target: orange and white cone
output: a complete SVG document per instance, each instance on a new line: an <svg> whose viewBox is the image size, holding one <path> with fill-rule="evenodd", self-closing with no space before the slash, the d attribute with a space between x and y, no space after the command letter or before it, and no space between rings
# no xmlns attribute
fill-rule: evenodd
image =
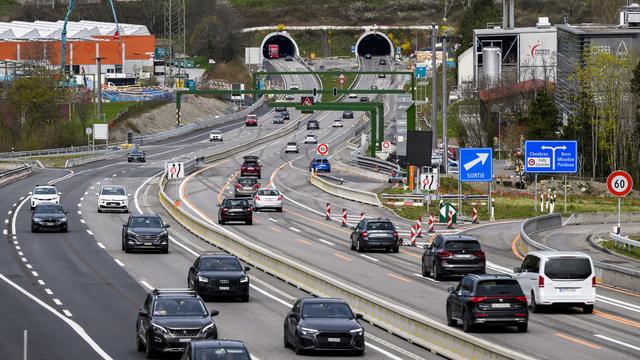
<svg viewBox="0 0 640 360"><path fill-rule="evenodd" d="M474 207L473 206L472 213L472 223L476 224L479 223L478 220L478 213L476 208Z"/></svg>
<svg viewBox="0 0 640 360"><path fill-rule="evenodd" d="M411 227L410 240L410 245L412 246L416 246L416 237L417 239L416 225L412 225Z"/></svg>
<svg viewBox="0 0 640 360"><path fill-rule="evenodd" d="M416 221L416 235L418 238L422 238L422 223L423 217L421 214Z"/></svg>
<svg viewBox="0 0 640 360"><path fill-rule="evenodd" d="M430 214L429 216L428 225L429 227L428 232L430 233L434 233L435 231L435 219L433 215L434 214Z"/></svg>
<svg viewBox="0 0 640 360"><path fill-rule="evenodd" d="M328 203L326 204L325 213L325 220L327 221L331 221L331 207L330 203Z"/></svg>
<svg viewBox="0 0 640 360"><path fill-rule="evenodd" d="M347 227L347 211L344 207L342 211L342 215L341 226L343 227Z"/></svg>
<svg viewBox="0 0 640 360"><path fill-rule="evenodd" d="M448 217L448 224L447 228L449 229L453 229L453 219L452 214L453 213L449 212Z"/></svg>

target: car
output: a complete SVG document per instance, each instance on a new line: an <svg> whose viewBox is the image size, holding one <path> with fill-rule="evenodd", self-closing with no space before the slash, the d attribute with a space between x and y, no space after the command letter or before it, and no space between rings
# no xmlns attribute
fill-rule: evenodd
<svg viewBox="0 0 640 360"><path fill-rule="evenodd" d="M591 257L581 252L563 251L535 251L527 254L520 267L514 268L517 280L528 298L529 310L533 312L539 312L546 306L557 305L582 308L584 313L592 313L596 299L596 275Z"/></svg>
<svg viewBox="0 0 640 360"><path fill-rule="evenodd" d="M352 119L354 118L354 114L353 111L346 110L348 111L343 111L342 118L345 119Z"/></svg>
<svg viewBox="0 0 640 360"><path fill-rule="evenodd" d="M384 73L379 73L378 76L378 78L386 78L386 74Z"/></svg>
<svg viewBox="0 0 640 360"><path fill-rule="evenodd" d="M188 274L188 285L189 289L193 290L200 296L204 298L215 297L240 298L242 302L249 302L249 279L246 273L251 268L247 267L242 267L237 257L227 253L221 252L199 255L198 257L190 268Z"/></svg>
<svg viewBox="0 0 640 360"><path fill-rule="evenodd" d="M258 124L257 120L257 115L253 114L247 114L245 118L245 126L257 126Z"/></svg>
<svg viewBox="0 0 640 360"><path fill-rule="evenodd" d="M218 223L223 225L230 221L244 221L248 225L252 225L252 208L248 200L239 198L225 198L219 206L218 217Z"/></svg>
<svg viewBox="0 0 640 360"><path fill-rule="evenodd" d="M350 249L360 252L370 249L385 249L394 253L398 253L401 241L393 223L389 219L383 218L377 218L373 219L364 219L358 222L350 237Z"/></svg>
<svg viewBox="0 0 640 360"><path fill-rule="evenodd" d="M272 123L275 124L283 124L284 122L284 118L280 115L282 114L276 114L278 115L274 116Z"/></svg>
<svg viewBox="0 0 640 360"><path fill-rule="evenodd" d="M290 116L289 112L285 110L286 111L281 112L281 114L284 120L290 120Z"/></svg>
<svg viewBox="0 0 640 360"><path fill-rule="evenodd" d="M246 346L240 341L224 339L225 340L195 340L188 342L185 350L180 360L199 360L203 359L238 360L251 360L252 358L250 353Z"/></svg>
<svg viewBox="0 0 640 360"><path fill-rule="evenodd" d="M311 161L309 167L309 171L320 172L330 172L331 170L330 163L328 159L324 157L314 157Z"/></svg>
<svg viewBox="0 0 640 360"><path fill-rule="evenodd" d="M292 94L286 94L285 96L285 100L290 100L288 101L295 100L295 96Z"/></svg>
<svg viewBox="0 0 640 360"><path fill-rule="evenodd" d="M33 191L28 194L31 195L30 202L30 208L33 210L38 204L45 203L60 204L60 197L61 193L59 193L56 187L52 185L36 185L33 190Z"/></svg>
<svg viewBox="0 0 640 360"><path fill-rule="evenodd" d="M286 107L280 106L276 107L273 109L277 112L282 112L286 111Z"/></svg>
<svg viewBox="0 0 640 360"><path fill-rule="evenodd" d="M372 57L372 55L368 53L366 54L365 54L364 58L367 59L371 59Z"/></svg>
<svg viewBox="0 0 640 360"><path fill-rule="evenodd" d="M254 176L258 178L259 180L261 177L261 169L262 167L256 159L249 158L245 158L243 163L240 168L240 175L241 177L246 176Z"/></svg>
<svg viewBox="0 0 640 360"><path fill-rule="evenodd" d="M447 288L449 293L446 303L446 317L448 326L454 326L461 321L464 332L469 332L479 325L489 325L516 326L519 332L527 332L528 320L527 299L517 281L508 275L472 274L465 276L456 287Z"/></svg>
<svg viewBox="0 0 640 360"><path fill-rule="evenodd" d="M486 258L479 242L474 236L464 235L437 235L430 244L426 246L421 258L422 270L422 276L428 276L439 281L443 276L450 275L465 275L470 273L483 274L486 272Z"/></svg>
<svg viewBox="0 0 640 360"><path fill-rule="evenodd" d="M223 141L223 135L221 131L219 130L212 130L209 135L209 141Z"/></svg>
<svg viewBox="0 0 640 360"><path fill-rule="evenodd" d="M216 310L208 310L203 300L193 291L186 289L155 289L147 295L144 303L138 312L136 323L136 336L137 350L146 352L146 358L153 358L162 353L176 353L183 352L190 341L200 339L218 339L218 328L213 318L220 313Z"/></svg>
<svg viewBox="0 0 640 360"><path fill-rule="evenodd" d="M343 126L343 121L340 119L335 119L332 124L332 127L336 128L337 127L343 127L344 125Z"/></svg>
<svg viewBox="0 0 640 360"><path fill-rule="evenodd" d="M387 63L385 59L380 59L379 61L379 65L387 65Z"/></svg>
<svg viewBox="0 0 640 360"><path fill-rule="evenodd" d="M312 134L309 134L305 136L304 143L307 144L311 143L313 144L317 144L317 138L316 136Z"/></svg>
<svg viewBox="0 0 640 360"><path fill-rule="evenodd" d="M271 188L261 188L255 193L253 200L253 206L255 211L260 211L264 209L273 209L278 212L282 212L283 204L283 196L277 189Z"/></svg>
<svg viewBox="0 0 640 360"><path fill-rule="evenodd" d="M148 250L159 250L166 255L169 251L169 236L168 232L169 224L164 224L159 215L155 214L145 214L141 215L130 215L126 223L122 227L122 241L121 248L126 254L135 249Z"/></svg>
<svg viewBox="0 0 640 360"><path fill-rule="evenodd" d="M299 147L297 143L295 142L288 142L286 145L285 149L285 153L289 153L291 152L295 153L299 153Z"/></svg>
<svg viewBox="0 0 640 360"><path fill-rule="evenodd" d="M114 211L129 212L129 198L130 194L128 194L124 186L118 185L103 185L101 188L99 193L97 193L98 199L97 212L109 211Z"/></svg>
<svg viewBox="0 0 640 360"><path fill-rule="evenodd" d="M367 96L363 96L361 97L360 98L360 102L367 102L369 101L369 97Z"/></svg>
<svg viewBox="0 0 640 360"><path fill-rule="evenodd" d="M146 156L145 152L144 152L137 147L135 147L128 153L127 160L129 162L146 162Z"/></svg>
<svg viewBox="0 0 640 360"><path fill-rule="evenodd" d="M359 356L363 355L365 350L365 331L358 321L363 318L361 314L354 314L350 307L344 300L335 298L312 297L298 299L294 304L291 310L287 315L284 322L283 342L285 348L293 348L296 354L302 354L309 350L332 351L350 351Z"/></svg>
<svg viewBox="0 0 640 360"><path fill-rule="evenodd" d="M354 99L358 98L358 95L354 93L350 93L348 96L349 99Z"/></svg>
<svg viewBox="0 0 640 360"><path fill-rule="evenodd" d="M285 61L293 61L293 57L291 55L287 55L285 58Z"/></svg>
<svg viewBox="0 0 640 360"><path fill-rule="evenodd" d="M31 230L33 233L45 230L55 230L64 232L68 232L68 223L66 215L67 213L61 204L45 203L40 203L32 210L31 223Z"/></svg>
<svg viewBox="0 0 640 360"><path fill-rule="evenodd" d="M370 89L373 90L378 90L378 87L376 85L372 85L371 87L370 85Z"/></svg>
<svg viewBox="0 0 640 360"><path fill-rule="evenodd" d="M296 83L292 83L290 86L290 90L297 90L299 89L299 85Z"/></svg>
<svg viewBox="0 0 640 360"><path fill-rule="evenodd" d="M314 119L307 121L306 129L309 130L318 130L320 127L319 121Z"/></svg>
<svg viewBox="0 0 640 360"><path fill-rule="evenodd" d="M239 177L236 182L234 188L234 194L236 197L245 196L253 196L258 189L260 188L260 184L255 177Z"/></svg>

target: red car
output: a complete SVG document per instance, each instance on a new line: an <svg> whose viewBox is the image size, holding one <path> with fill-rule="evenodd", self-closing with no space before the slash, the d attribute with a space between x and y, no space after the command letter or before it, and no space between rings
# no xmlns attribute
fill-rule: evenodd
<svg viewBox="0 0 640 360"><path fill-rule="evenodd" d="M250 114L246 116L245 121L245 126L257 126L257 115L253 114Z"/></svg>
<svg viewBox="0 0 640 360"><path fill-rule="evenodd" d="M245 156L244 161L240 169L240 176L254 176L260 179L261 177L261 166L258 161L258 156Z"/></svg>

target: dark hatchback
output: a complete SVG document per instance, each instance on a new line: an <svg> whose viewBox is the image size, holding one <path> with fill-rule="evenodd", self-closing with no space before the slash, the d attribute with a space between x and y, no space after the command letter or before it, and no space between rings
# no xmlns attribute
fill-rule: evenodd
<svg viewBox="0 0 640 360"><path fill-rule="evenodd" d="M491 325L516 326L519 332L526 332L528 327L528 319L527 298L524 294L518 282L509 275L477 275L466 275L457 286L448 289L449 293L446 307L447 325L454 326L460 321L463 325L463 331L469 332L479 325Z"/></svg>
<svg viewBox="0 0 640 360"><path fill-rule="evenodd" d="M215 254L208 254L199 256L190 268L188 275L188 284L189 288L196 291L199 296L206 297L227 297L240 298L243 303L249 301L249 279L246 273L251 268L247 267L242 267L237 257L224 253L217 253Z"/></svg>
<svg viewBox="0 0 640 360"><path fill-rule="evenodd" d="M293 348L297 354L301 354L308 350L341 351L350 351L357 355L362 355L365 350L364 330L358 321L363 316L353 313L350 307L344 300L333 298L304 298L296 301L292 309L285 318L283 339L285 348Z"/></svg>
<svg viewBox="0 0 640 360"><path fill-rule="evenodd" d="M127 157L128 162L146 162L146 153L137 148L133 148L129 153Z"/></svg>
<svg viewBox="0 0 640 360"><path fill-rule="evenodd" d="M484 274L486 270L486 258L479 242L475 237L466 235L439 235L430 244L426 246L422 256L422 275L431 277L435 280L440 280L443 276L450 275L465 275L471 273L480 274Z"/></svg>
<svg viewBox="0 0 640 360"><path fill-rule="evenodd" d="M232 198L227 198L219 205L218 218L218 223L223 225L230 221L243 221L248 225L252 225L252 209L251 205L248 200L244 199Z"/></svg>
<svg viewBox="0 0 640 360"><path fill-rule="evenodd" d="M353 111L343 111L342 119L353 119L354 117Z"/></svg>
<svg viewBox="0 0 640 360"><path fill-rule="evenodd" d="M391 220L379 218L380 219L367 219L361 220L351 234L350 243L351 250L356 250L360 252L370 249L385 249L398 254L401 241L397 232Z"/></svg>
<svg viewBox="0 0 640 360"><path fill-rule="evenodd" d="M31 225L31 232L37 232L45 230L50 230L66 232L68 231L68 222L66 217L67 211L65 211L62 205L58 204L43 203L38 205L32 210Z"/></svg>
<svg viewBox="0 0 640 360"><path fill-rule="evenodd" d="M309 120L307 123L307 127L306 125L307 130L318 130L320 127L319 121L317 120Z"/></svg>
<svg viewBox="0 0 640 360"><path fill-rule="evenodd" d="M290 120L290 113L286 110L285 110L281 112L281 114L284 120Z"/></svg>
<svg viewBox="0 0 640 360"><path fill-rule="evenodd" d="M141 250L159 250L163 253L168 253L169 249L169 235L167 229L171 225L164 224L159 215L131 215L128 219L127 223L123 225L122 232L122 250L128 253L132 250L136 249Z"/></svg>
<svg viewBox="0 0 640 360"><path fill-rule="evenodd" d="M180 360L200 360L204 359L219 360L252 360L249 350L241 341L229 340L195 340L190 342L189 342Z"/></svg>
<svg viewBox="0 0 640 360"><path fill-rule="evenodd" d="M220 313L213 309L210 313L201 298L194 292L186 289L170 290L155 289L147 295L145 302L139 311L136 323L136 341L138 351L146 351L146 358L154 358L160 353L175 353L182 352L190 341L198 339L218 339L218 329L212 318Z"/></svg>

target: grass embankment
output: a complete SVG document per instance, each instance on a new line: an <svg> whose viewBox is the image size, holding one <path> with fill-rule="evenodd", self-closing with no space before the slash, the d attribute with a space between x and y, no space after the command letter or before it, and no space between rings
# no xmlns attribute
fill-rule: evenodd
<svg viewBox="0 0 640 360"><path fill-rule="evenodd" d="M612 240L607 240L601 243L600 244L600 245L621 255L630 257L636 259L640 260L640 248L635 247L635 248L628 249L630 248L624 248L620 246L616 247L614 241Z"/></svg>
<svg viewBox="0 0 640 360"><path fill-rule="evenodd" d="M325 73L319 76L322 84L322 88L328 90L332 90L334 87L340 89L348 89L351 85L355 79L356 75L352 74L344 74L345 79L345 83L341 86L339 82L339 75ZM333 93L328 94L322 94L322 103L332 102L342 95L338 93L338 96L333 96ZM329 69L328 72L341 71L341 69Z"/></svg>
<svg viewBox="0 0 640 360"><path fill-rule="evenodd" d="M71 155L47 156L25 158L31 160L38 160L46 167L51 167L64 168L66 160L72 159L89 156L90 155L84 154L75 154Z"/></svg>
<svg viewBox="0 0 640 360"><path fill-rule="evenodd" d="M242 59L237 58L227 63L221 63L209 68L205 74L206 78L211 79L224 79L232 83L241 83L245 84L245 88L248 89L252 87L252 79L250 74Z"/></svg>

